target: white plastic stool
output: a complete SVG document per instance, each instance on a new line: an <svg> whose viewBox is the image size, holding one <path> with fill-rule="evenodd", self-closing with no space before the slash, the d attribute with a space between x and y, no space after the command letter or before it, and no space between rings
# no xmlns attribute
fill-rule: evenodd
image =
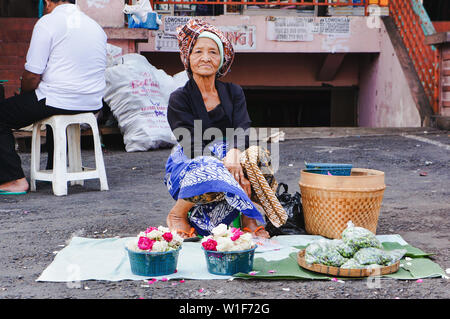
<svg viewBox="0 0 450 319"><path fill-rule="evenodd" d="M54 194L57 196L67 195L67 182L70 181L72 185L84 185L84 180L99 178L101 191L108 190L108 186L96 117L91 113L82 113L74 115L59 115L53 116L35 123L33 127L31 153L30 188L31 191L36 191L36 180L51 181ZM40 170L41 129L42 125L50 125L53 131L54 141L53 170ZM81 137L80 124L87 123L91 127L94 143L96 169L82 167L81 154ZM68 155L68 167L67 164L67 153Z"/></svg>

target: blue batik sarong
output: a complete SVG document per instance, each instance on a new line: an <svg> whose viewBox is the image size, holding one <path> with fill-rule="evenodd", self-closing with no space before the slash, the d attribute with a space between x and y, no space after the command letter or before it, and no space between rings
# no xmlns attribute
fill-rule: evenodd
<svg viewBox="0 0 450 319"><path fill-rule="evenodd" d="M265 224L264 218L254 205L243 189L223 164L222 160L226 154L227 146L225 141L213 144L210 148L211 152L218 157L210 156L200 156L190 159L183 153L183 149L181 145L177 145L173 148L172 152L167 161L164 181L171 196L176 200L190 198L208 193L223 193L221 200L207 203L196 203L191 210L188 218L190 223L195 229L198 234L204 236L210 235L212 229L222 223L228 225L241 213L260 222L261 224Z"/></svg>

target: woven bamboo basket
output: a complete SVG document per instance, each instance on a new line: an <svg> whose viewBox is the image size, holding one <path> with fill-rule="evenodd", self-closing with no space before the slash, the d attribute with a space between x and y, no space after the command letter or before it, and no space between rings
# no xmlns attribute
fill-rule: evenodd
<svg viewBox="0 0 450 319"><path fill-rule="evenodd" d="M355 226L366 228L376 234L377 223L385 188L384 177L384 172L376 170L357 168L353 168L350 176L333 176L311 173L302 170L299 184L301 193L306 232L310 234L319 235L329 238L341 238L341 233L347 226L348 221L352 221Z"/></svg>
<svg viewBox="0 0 450 319"><path fill-rule="evenodd" d="M315 272L338 277L361 277L378 276L385 275L397 272L400 265L400 261L398 261L392 265L388 266L384 266L379 268L373 268L351 269L345 269L338 267L329 266L320 264L308 264L305 260L305 250L300 250L297 256L297 261L300 266L308 270Z"/></svg>

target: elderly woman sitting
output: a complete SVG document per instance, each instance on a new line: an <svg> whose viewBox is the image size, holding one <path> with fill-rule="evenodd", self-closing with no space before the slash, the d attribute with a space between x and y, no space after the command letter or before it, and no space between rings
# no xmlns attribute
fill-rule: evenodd
<svg viewBox="0 0 450 319"><path fill-rule="evenodd" d="M185 238L195 238L196 234L204 236L209 235L211 230L221 223L229 225L241 215L241 228L261 237L270 237L263 225L266 220L251 200L252 186L245 174L241 165L242 150L249 147L248 129L251 123L246 107L245 97L242 88L235 84L222 82L216 79L228 73L234 58L234 51L231 44L221 31L201 20L191 19L186 25L178 29L178 37L182 61L189 76L186 84L172 93L169 101L167 117L172 130L180 143L174 148L166 164L165 182L171 195L177 201L167 217L167 223L170 229L176 231ZM241 133L227 139L227 129L239 129ZM210 128L215 128L214 139L206 133ZM201 153L197 152L201 146Z"/></svg>

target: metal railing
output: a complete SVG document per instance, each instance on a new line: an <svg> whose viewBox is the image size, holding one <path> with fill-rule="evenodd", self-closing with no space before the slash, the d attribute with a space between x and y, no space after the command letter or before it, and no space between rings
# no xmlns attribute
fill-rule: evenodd
<svg viewBox="0 0 450 319"><path fill-rule="evenodd" d="M330 7L364 7L366 16L369 15L368 10L368 6L372 4L381 6L381 7L389 5L389 0L150 0L151 3L154 9L156 5L219 5L242 6L256 6L270 8L280 7L279 8L295 7L296 8L325 6Z"/></svg>
<svg viewBox="0 0 450 319"><path fill-rule="evenodd" d="M410 57L434 112L438 114L440 87L440 58L439 51L433 46L425 45L425 36L435 33L434 27L421 3L417 0L390 0L390 11Z"/></svg>
<svg viewBox="0 0 450 319"><path fill-rule="evenodd" d="M329 1L323 0L154 0L150 1L153 5L158 4L175 4L179 5L188 4L201 4L212 5L216 4L229 5L246 5L289 6L365 6L369 4L369 0L333 0Z"/></svg>

